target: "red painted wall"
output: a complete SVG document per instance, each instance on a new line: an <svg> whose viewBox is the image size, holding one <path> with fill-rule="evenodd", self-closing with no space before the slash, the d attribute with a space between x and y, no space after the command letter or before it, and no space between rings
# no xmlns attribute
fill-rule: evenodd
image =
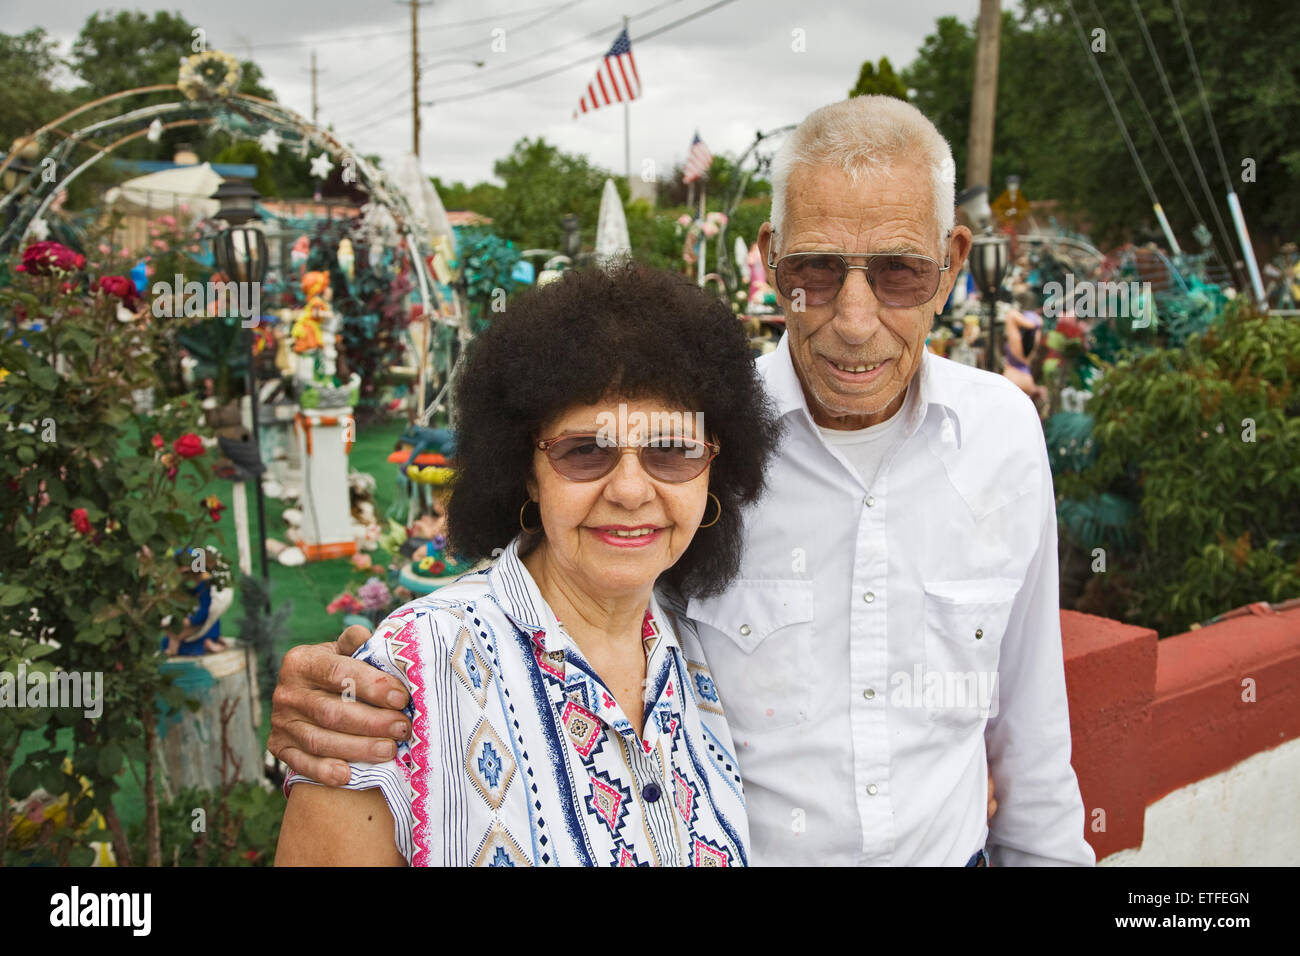
<svg viewBox="0 0 1300 956"><path fill-rule="evenodd" d="M1300 736L1300 600L1271 609L1263 604L1240 609L1221 622L1159 641L1154 631L1072 611L1060 612L1073 744L1073 763L1080 785L1087 818L1086 836L1100 859L1121 849L1141 846L1145 808L1169 792L1225 770L1256 753Z"/></svg>

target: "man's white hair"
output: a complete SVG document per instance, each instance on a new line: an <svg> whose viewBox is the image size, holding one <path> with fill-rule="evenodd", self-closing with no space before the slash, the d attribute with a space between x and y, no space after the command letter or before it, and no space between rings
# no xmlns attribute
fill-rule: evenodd
<svg viewBox="0 0 1300 956"><path fill-rule="evenodd" d="M789 177L794 169L830 166L843 170L854 185L864 174L876 171L889 171L895 164L924 163L930 171L940 243L955 226L955 165L949 143L925 115L909 103L891 96L865 95L826 106L811 113L786 140L774 158L772 166L772 222L774 231L781 236Z"/></svg>

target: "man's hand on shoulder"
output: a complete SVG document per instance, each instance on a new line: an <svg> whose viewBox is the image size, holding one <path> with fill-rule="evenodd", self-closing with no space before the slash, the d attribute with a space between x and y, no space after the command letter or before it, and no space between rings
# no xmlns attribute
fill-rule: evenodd
<svg viewBox="0 0 1300 956"><path fill-rule="evenodd" d="M348 762L381 762L395 757L396 741L408 738L411 724L401 711L410 698L399 680L351 656L371 635L365 628L355 625L346 629L336 641L292 647L284 657L273 696L272 729L267 745L270 752L300 774L327 785L340 786L349 780Z"/></svg>

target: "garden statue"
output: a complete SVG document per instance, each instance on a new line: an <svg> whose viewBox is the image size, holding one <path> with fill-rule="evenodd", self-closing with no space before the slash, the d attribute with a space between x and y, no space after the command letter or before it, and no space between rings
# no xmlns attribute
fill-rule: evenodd
<svg viewBox="0 0 1300 956"><path fill-rule="evenodd" d="M332 293L328 271L313 271L304 274L300 285L307 302L292 330L293 349L300 357L296 378L304 385L309 385L314 381L332 381L335 375L337 354L334 344L338 321L331 307Z"/></svg>
<svg viewBox="0 0 1300 956"><path fill-rule="evenodd" d="M196 656L225 650L228 646L221 638L220 618L233 603L233 589L219 587L203 561L196 566L182 567L182 575L195 600L195 609L175 628L169 619L164 619L165 636L162 642L162 649L166 655ZM206 556L216 553L211 549L204 549ZM179 555L186 556L183 550Z"/></svg>

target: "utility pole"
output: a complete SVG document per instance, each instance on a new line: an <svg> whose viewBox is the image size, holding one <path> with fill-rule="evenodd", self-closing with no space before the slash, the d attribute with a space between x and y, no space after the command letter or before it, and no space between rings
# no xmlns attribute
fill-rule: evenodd
<svg viewBox="0 0 1300 956"><path fill-rule="evenodd" d="M317 83L318 73L316 55L314 48L311 53L311 71L312 93L312 119L313 125L318 125L318 98Z"/></svg>
<svg viewBox="0 0 1300 956"><path fill-rule="evenodd" d="M980 0L980 5L974 74L966 176L966 186L983 185L991 188L991 167L993 147L1001 18L1000 0Z"/></svg>
<svg viewBox="0 0 1300 956"><path fill-rule="evenodd" d="M418 159L420 152L420 102L419 98L420 76L420 69L418 45L418 7L423 6L431 6L433 0L397 0L408 4L411 11L411 46L412 68L412 134L413 152Z"/></svg>

